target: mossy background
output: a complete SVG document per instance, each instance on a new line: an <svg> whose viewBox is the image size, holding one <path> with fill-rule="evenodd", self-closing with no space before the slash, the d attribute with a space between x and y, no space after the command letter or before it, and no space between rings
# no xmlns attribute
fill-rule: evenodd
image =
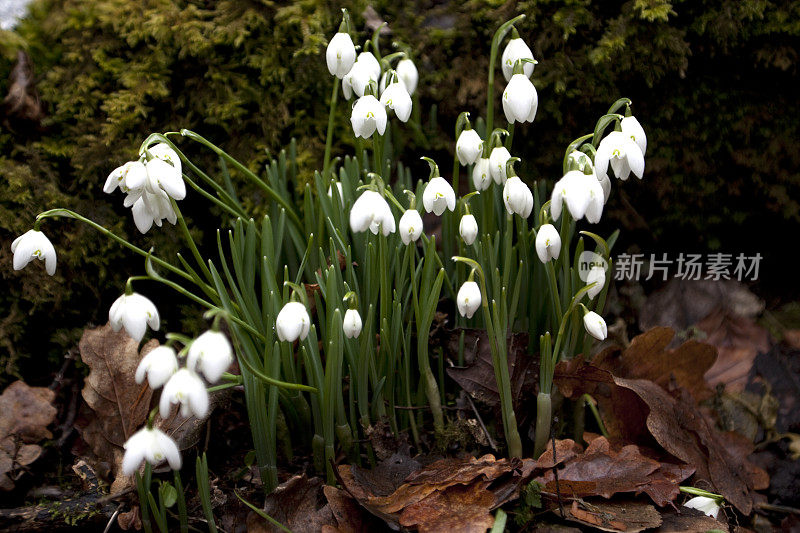
<svg viewBox="0 0 800 533"><path fill-rule="evenodd" d="M760 290L787 299L797 296L797 283L782 284L796 270L788 257L800 219L797 72L800 31L800 2L641 0L599 3L581 0L371 2L394 33L381 41L387 49L393 39L410 45L419 69L423 136L407 135L404 157L421 179L427 175L426 165L417 161L422 152L435 155L443 170L451 168L454 118L463 110L484 114L489 42L497 25L521 12L529 16L518 28L539 62L533 77L541 103L535 124L517 128L514 153L524 160L520 174L527 179L557 180L566 143L592 128L595 120L618 96L629 96L649 138L645 179L616 185L601 228L623 227L621 245L648 252L760 252L763 256ZM17 50L25 50L31 58L45 117L38 125L26 123L10 115L0 117L0 347L1 383L20 375L30 382L47 382L87 321L103 322L127 275L143 270L141 262L85 227L65 221L48 221L45 227L59 253L58 273L51 279L37 265L16 274L11 268L10 242L30 228L36 213L57 205L76 209L144 247L154 246L166 256L176 248L177 231L170 227L139 236L119 196L104 196L101 186L110 170L134 157L141 141L151 132L192 128L218 144L257 171L293 137L297 138L300 176L309 176L321 165L331 79L324 64L324 45L338 26L340 6L351 9L354 29L362 43L371 34L362 15L368 2L222 0L218 1L35 0L30 16L13 32L0 32L0 95L6 95ZM201 232L210 233L206 205L191 194L181 207ZM168 328L180 329L181 312L168 309L176 299L141 285L164 309ZM346 113L339 113L336 155L353 152ZM199 150L189 150L210 169L216 162ZM262 198L254 191L244 201L255 207ZM504 82L498 73L496 91L498 103ZM499 104L495 116L503 124Z"/></svg>

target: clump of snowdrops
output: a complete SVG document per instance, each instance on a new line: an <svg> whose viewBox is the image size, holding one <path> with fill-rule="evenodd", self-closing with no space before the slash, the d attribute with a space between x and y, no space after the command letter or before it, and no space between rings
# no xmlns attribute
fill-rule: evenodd
<svg viewBox="0 0 800 533"><path fill-rule="evenodd" d="M160 391L160 401L146 425L125 444L123 474L138 474L144 462L148 485L151 466L166 461L173 470L181 469L181 455L173 439L152 425L156 411L166 418L176 404L183 416L207 417L210 391L241 385L251 425L256 458L267 491L277 486L277 438L291 442L291 449L310 451L316 468L333 479L332 465L338 450L357 463L373 457L364 440L364 428L384 420L394 432L408 431L419 446L424 430L440 435L449 422L444 407L453 386L444 379L444 354L437 346L436 369L431 363L429 335L437 309L456 309L455 326L484 329L489 340L503 419L489 428L505 438L507 456L539 455L550 436L554 368L557 361L591 353L592 343L608 335L602 313L610 277L610 250L616 236L605 239L589 230L599 221L612 189L610 174L621 180L643 175L646 137L626 98L615 102L590 133L577 137L564 151L562 176L531 183L515 171L514 135L536 119L539 98L531 80L537 61L514 27L525 15L502 24L491 42L487 106L483 116L472 121L465 111L456 122L452 174L444 177L437 162L428 157L429 176L414 176L393 151L392 134L419 125L418 71L406 47L382 56L378 31L357 50L345 11L341 25L324 54L332 79L329 122L322 170L299 191L294 143L261 172L254 172L201 135L188 130L152 134L141 144L137 158L112 170L102 189L109 194L121 193L139 232L177 230L189 252L169 258L141 249L80 214L61 208L39 214L32 229L12 243L15 270L39 258L51 275L56 269L56 250L40 228L49 217L69 217L87 224L145 259L145 273L131 277L109 312L109 323L139 341L160 329L158 310L143 293L159 282L207 310L210 328L195 338L170 332L165 343L142 359L135 378ZM527 332L531 341L527 355L541 359L534 443L526 445L521 438L514 412L508 361L509 338L513 332ZM222 214L215 256L202 256L178 205L183 201L208 201ZM245 208L232 184L230 170L251 183L266 199L266 215L255 218ZM357 151L332 159L335 114L348 112ZM221 162L219 169L204 171L187 158L181 147L194 143L214 153ZM494 78L501 46L508 35L499 63L507 85L501 96L505 128L495 127ZM426 233L422 212L441 218L441 243ZM601 260L582 277L580 259L587 244ZM463 332L453 364L464 364ZM227 372L235 358L241 374ZM351 105L339 105L339 92Z"/></svg>

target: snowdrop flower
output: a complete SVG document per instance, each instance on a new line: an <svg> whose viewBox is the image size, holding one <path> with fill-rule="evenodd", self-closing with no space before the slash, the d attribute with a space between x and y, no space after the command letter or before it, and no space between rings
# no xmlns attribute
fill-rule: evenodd
<svg viewBox="0 0 800 533"><path fill-rule="evenodd" d="M490 159L482 157L478 159L473 168L472 175L473 183L477 191L482 191L488 189L492 182L491 178Z"/></svg>
<svg viewBox="0 0 800 533"><path fill-rule="evenodd" d="M132 204L132 212L135 224L138 230L143 234L147 233L154 223L160 228L164 219L168 220L173 226L177 221L177 214L173 208L168 196L164 191L159 191L152 193L146 190L139 191L138 198L133 195L129 195L125 202L125 206L128 207L128 201L135 199Z"/></svg>
<svg viewBox="0 0 800 533"><path fill-rule="evenodd" d="M583 182L589 196L589 202L585 214L587 221L594 224L600 221L606 199L605 192L600 181L596 177L594 173L590 174L583 174Z"/></svg>
<svg viewBox="0 0 800 533"><path fill-rule="evenodd" d="M55 249L49 239L40 231L33 229L16 238L11 245L11 250L13 254L13 266L14 270L21 270L35 258L45 262L45 270L50 276L54 275L56 269L57 257Z"/></svg>
<svg viewBox="0 0 800 533"><path fill-rule="evenodd" d="M348 309L345 313L343 320L343 329L344 333L347 338L355 338L359 336L362 329L362 321L360 315L356 309Z"/></svg>
<svg viewBox="0 0 800 533"><path fill-rule="evenodd" d="M628 116L623 118L620 122L621 129L624 136L628 137L634 141L640 149L643 156L646 154L647 141L645 131L636 118L632 116Z"/></svg>
<svg viewBox="0 0 800 533"><path fill-rule="evenodd" d="M528 77L524 74L514 74L511 78L503 94L502 101L504 113L509 123L520 122L533 122L538 108L538 96L535 87Z"/></svg>
<svg viewBox="0 0 800 533"><path fill-rule="evenodd" d="M618 179L627 180L632 171L638 178L642 178L645 166L644 155L638 143L621 131L613 131L599 143L595 157L595 169L598 176L607 175L609 163Z"/></svg>
<svg viewBox="0 0 800 533"><path fill-rule="evenodd" d="M556 229L552 224L543 224L540 228L537 234L535 242L535 248L538 256L541 262L546 263L551 260L558 259L561 247L561 240L560 235Z"/></svg>
<svg viewBox="0 0 800 533"><path fill-rule="evenodd" d="M381 70L377 60L371 52L362 52L351 69L342 79L342 87L345 98L349 100L354 92L359 97L364 96L365 91L370 82L377 83L380 77Z"/></svg>
<svg viewBox="0 0 800 533"><path fill-rule="evenodd" d="M166 346L158 346L149 352L140 362L135 373L135 382L141 384L147 376L150 388L154 390L164 385L178 369L178 362L176 354L173 348Z"/></svg>
<svg viewBox="0 0 800 533"><path fill-rule="evenodd" d="M335 181L335 186L338 193L339 198L343 200L343 194L342 183L337 181L336 183ZM333 186L329 186L327 193L327 194L331 199L333 196Z"/></svg>
<svg viewBox="0 0 800 533"><path fill-rule="evenodd" d="M153 331L160 329L159 313L151 300L137 293L133 293L120 296L112 305L109 311L109 322L115 332L124 327L129 336L138 342L143 338L148 324Z"/></svg>
<svg viewBox="0 0 800 533"><path fill-rule="evenodd" d="M276 319L276 331L280 341L293 342L298 339L303 340L307 337L310 327L310 318L305 306L299 302L289 302L283 306Z"/></svg>
<svg viewBox="0 0 800 533"><path fill-rule="evenodd" d="M574 170L568 172L555 184L551 199L550 209L553 220L558 220L561 215L563 204L566 203L569 212L575 220L579 220L583 218L592 200L592 197L584 175L581 171Z"/></svg>
<svg viewBox="0 0 800 533"><path fill-rule="evenodd" d="M218 331L209 330L203 333L194 340L190 346L188 352L186 367L195 372L201 372L210 383L216 383L231 364L233 360L233 351L230 343L225 335Z"/></svg>
<svg viewBox="0 0 800 533"><path fill-rule="evenodd" d="M530 215L533 205L533 196L528 186L517 176L513 176L508 178L504 185L503 196L504 203L508 213L511 214L515 213L526 219Z"/></svg>
<svg viewBox="0 0 800 533"><path fill-rule="evenodd" d="M353 107L351 115L351 124L356 137L368 138L374 134L377 128L379 135L383 135L386 129L387 117L385 106L372 95L364 95L358 99Z"/></svg>
<svg viewBox="0 0 800 533"><path fill-rule="evenodd" d="M594 167L590 157L586 154L578 150L573 150L568 156L568 168L574 170L579 170L582 172L587 173L587 171L593 171Z"/></svg>
<svg viewBox="0 0 800 533"><path fill-rule="evenodd" d="M462 216L459 226L459 234L467 245L472 245L476 240L479 230L476 219L473 215L468 213Z"/></svg>
<svg viewBox="0 0 800 533"><path fill-rule="evenodd" d="M601 186L603 193L604 199L604 203L606 203L610 197L611 187L611 182L606 173L601 176L596 176Z"/></svg>
<svg viewBox="0 0 800 533"><path fill-rule="evenodd" d="M396 70L399 78L405 85L409 95L413 95L417 87L419 75L416 67L412 60L405 58L398 62Z"/></svg>
<svg viewBox="0 0 800 533"><path fill-rule="evenodd" d="M511 156L508 150L503 146L497 146L492 149L489 159L489 165L492 179L498 184L504 184L507 178L506 169L506 165Z"/></svg>
<svg viewBox="0 0 800 533"><path fill-rule="evenodd" d="M590 299L594 299L602 290L605 284L606 278L606 274L605 269L601 266L593 266L589 271L587 275L586 282L587 285L596 284L591 288L589 289L587 293Z"/></svg>
<svg viewBox="0 0 800 533"><path fill-rule="evenodd" d="M123 192L126 193L133 189L138 189L144 186L147 176L146 166L140 161L130 161L113 170L108 176L103 188L104 193L110 194L118 188Z"/></svg>
<svg viewBox="0 0 800 533"><path fill-rule="evenodd" d="M698 510L711 517L716 519L720 509L720 505L716 499L702 496L698 496L693 498L692 498L682 505L686 507Z"/></svg>
<svg viewBox="0 0 800 533"><path fill-rule="evenodd" d="M183 179L180 159L176 152L165 143L159 143L146 149L146 153L151 158L144 163L146 174L146 179L144 183L144 189L152 194L164 192L170 197L176 200L183 200L186 195L186 188ZM140 190L142 186L136 187L129 175L126 179L126 185L135 195L135 191Z"/></svg>
<svg viewBox="0 0 800 533"><path fill-rule="evenodd" d="M517 61L524 59L534 60L532 52L526 43L522 39L517 36L509 41L505 48L501 57L501 63L504 76L507 82L512 78L514 67ZM532 74L534 70L534 63L524 62L523 67L524 75L529 78Z"/></svg>
<svg viewBox="0 0 800 533"><path fill-rule="evenodd" d="M352 40L349 34L345 32L337 32L329 43L326 52L326 60L328 69L331 75L341 79L350 71L356 60L356 50Z"/></svg>
<svg viewBox="0 0 800 533"><path fill-rule="evenodd" d="M166 418L169 414L173 404L180 404L180 410L181 416L186 417L192 415L200 419L204 418L208 412L209 404L209 397L204 383L198 375L186 367L177 371L167 382L162 391L159 406L159 411L162 418Z"/></svg>
<svg viewBox="0 0 800 533"><path fill-rule="evenodd" d="M446 209L454 211L456 203L455 193L452 187L444 178L438 176L431 179L428 183L423 194L423 203L424 207L427 212L433 212L438 216L442 215Z"/></svg>
<svg viewBox="0 0 800 533"><path fill-rule="evenodd" d="M456 153L461 165L475 164L482 152L483 148L483 142L478 133L473 129L464 129L459 136L456 145Z"/></svg>
<svg viewBox="0 0 800 533"><path fill-rule="evenodd" d="M389 84L383 92L380 99L380 103L388 107L393 110L400 121L407 122L410 116L412 108L412 101L404 83L398 81Z"/></svg>
<svg viewBox="0 0 800 533"><path fill-rule="evenodd" d="M593 311L589 311L584 314L583 320L586 331L594 338L601 341L605 340L607 336L607 326L604 320L600 315Z"/></svg>
<svg viewBox="0 0 800 533"><path fill-rule="evenodd" d="M127 476L134 474L145 460L150 464L155 466L166 460L172 470L179 470L181 466L181 456L177 445L173 439L159 429L146 427L133 434L124 444L124 454L122 464L122 473Z"/></svg>
<svg viewBox="0 0 800 533"><path fill-rule="evenodd" d="M416 242L422 234L423 226L423 222L419 212L415 209L407 209L399 220L399 232L401 239L406 246L411 242Z"/></svg>
<svg viewBox="0 0 800 533"><path fill-rule="evenodd" d="M481 292L478 284L474 281L467 281L460 288L457 295L457 305L459 313L466 318L471 318L475 313L481 304Z"/></svg>
<svg viewBox="0 0 800 533"><path fill-rule="evenodd" d="M355 202L352 207L350 213L350 224L352 231L356 233L366 231L368 228L374 235L381 231L385 237L396 230L395 221L390 208L383 196L376 191L366 190L362 194Z"/></svg>

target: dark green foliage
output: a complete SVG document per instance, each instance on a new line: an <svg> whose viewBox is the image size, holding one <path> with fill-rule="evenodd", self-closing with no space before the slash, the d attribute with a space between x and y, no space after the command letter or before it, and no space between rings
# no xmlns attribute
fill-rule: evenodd
<svg viewBox="0 0 800 533"><path fill-rule="evenodd" d="M172 227L139 237L119 197L103 196L101 188L107 172L132 157L149 132L189 128L199 132L257 170L292 137L298 138L299 181L307 181L321 163L331 79L324 64L323 45L338 26L340 4L321 0L287 1L226 0L214 1L38 0L32 16L14 33L0 32L0 94L5 95L17 48L30 53L46 117L39 128L0 118L0 216L2 292L0 296L0 364L13 374L15 356L57 357L76 340L74 332L90 319L100 322L128 274L141 270L141 264L87 229L63 221L45 226L59 253L58 275L49 279L36 264L19 274L10 270L9 243L28 228L37 212L58 205L79 209L144 246L154 245L163 252L176 240ZM392 39L408 44L420 69L421 116L427 117L434 102L438 107L439 133L427 136L443 169L450 167L454 118L464 109L481 116L485 111L485 79L491 35L500 23L523 11L529 16L518 28L540 62L534 74L540 105L536 123L516 128L514 152L524 160L520 174L528 180L558 178L563 149L619 96L628 96L648 134L647 167L644 182L617 183L604 224L623 226L623 243L637 242L645 250L762 252L768 266L786 232L773 231L767 242L755 239L762 228L796 226L800 219L798 130L797 53L800 30L800 7L797 2L742 1L636 0L597 3L583 0L396 2L381 0L371 3L393 29ZM345 104L340 101L336 156L352 151ZM416 176L424 177L419 135L407 135L406 155ZM360 42L370 35L360 14L366 2L349 3ZM196 221L206 214L205 203L186 201L182 207ZM242 201L255 208L263 198L254 192ZM499 97L505 83L498 68L495 94ZM498 127L505 125L498 100L495 115ZM31 379L48 379L42 366ZM189 155L208 157L194 148Z"/></svg>

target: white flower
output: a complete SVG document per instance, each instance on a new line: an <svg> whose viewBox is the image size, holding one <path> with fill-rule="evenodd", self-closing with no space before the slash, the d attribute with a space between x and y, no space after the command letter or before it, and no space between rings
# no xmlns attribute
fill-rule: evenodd
<svg viewBox="0 0 800 533"><path fill-rule="evenodd" d="M21 270L35 258L45 262L45 270L50 276L54 275L56 269L57 257L55 249L49 239L40 231L32 229L17 238L11 243L11 250L13 254L13 266L14 270Z"/></svg>
<svg viewBox="0 0 800 533"><path fill-rule="evenodd" d="M514 66L519 59L534 59L532 52L526 43L520 38L516 38L510 40L506 46L501 57L501 64L504 77L508 81L512 78ZM524 62L523 67L524 75L529 78L532 74L534 70L534 63Z"/></svg>
<svg viewBox="0 0 800 533"><path fill-rule="evenodd" d="M147 177L147 172L144 164L139 161L130 161L110 172L102 190L109 195L119 187L122 192L126 193L133 189L139 189L143 187Z"/></svg>
<svg viewBox="0 0 800 533"><path fill-rule="evenodd" d="M493 148L490 154L489 161L490 165L489 165L492 178L498 184L505 184L507 173L506 165L508 160L511 156L508 150L503 146L498 146Z"/></svg>
<svg viewBox="0 0 800 533"><path fill-rule="evenodd" d="M595 285L587 291L587 293L590 299L594 299L602 290L605 284L606 278L606 273L604 267L595 265L591 268L587 274L586 283L588 285L595 283Z"/></svg>
<svg viewBox="0 0 800 533"><path fill-rule="evenodd" d="M352 40L349 34L344 32L337 32L329 43L326 52L326 60L329 73L341 79L350 71L356 60L356 50Z"/></svg>
<svg viewBox="0 0 800 533"><path fill-rule="evenodd" d="M361 63L368 69L372 79L377 82L381 74L381 68L379 63L377 59L372 52L366 51L359 54L356 61Z"/></svg>
<svg viewBox="0 0 800 533"><path fill-rule="evenodd" d="M456 153L460 163L463 165L473 164L477 161L481 154L483 149L483 142L478 133L473 129L464 129L459 136L456 145Z"/></svg>
<svg viewBox="0 0 800 533"><path fill-rule="evenodd" d="M409 95L413 95L417 87L418 81L418 71L413 61L407 58L404 58L398 62L396 69L399 78L405 85Z"/></svg>
<svg viewBox="0 0 800 533"><path fill-rule="evenodd" d="M593 337L601 341L605 340L607 336L607 326L604 320L600 315L593 311L589 311L584 315L583 320L586 331Z"/></svg>
<svg viewBox="0 0 800 533"><path fill-rule="evenodd" d="M473 167L472 176L474 186L477 191L482 191L488 189L492 182L491 178L490 159L481 157L477 161Z"/></svg>
<svg viewBox="0 0 800 533"><path fill-rule="evenodd" d="M348 309L345 313L343 321L343 329L344 333L347 338L355 338L359 336L362 329L362 321L360 315L356 309Z"/></svg>
<svg viewBox="0 0 800 533"><path fill-rule="evenodd" d="M561 247L561 240L560 235L556 229L552 224L543 224L540 228L537 234L535 242L535 248L538 256L543 264L553 259L558 259Z"/></svg>
<svg viewBox="0 0 800 533"><path fill-rule="evenodd" d="M642 178L645 166L644 155L638 143L621 131L614 131L601 140L595 156L595 169L598 176L607 175L609 163L618 179L627 180L631 171L639 178Z"/></svg>
<svg viewBox="0 0 800 533"><path fill-rule="evenodd" d="M459 226L459 234L467 245L472 245L476 240L479 230L476 219L473 214L467 214L462 217Z"/></svg>
<svg viewBox="0 0 800 533"><path fill-rule="evenodd" d="M646 154L647 141L645 131L636 118L632 116L628 116L623 118L620 122L621 128L623 135L632 139L639 147L643 156Z"/></svg>
<svg viewBox="0 0 800 533"><path fill-rule="evenodd" d="M154 222L160 228L162 224L162 220L167 219L173 226L177 221L177 215L173 208L168 196L165 192L160 190L154 193L144 190L140 190L137 199L134 195L130 195L125 199L126 205L131 200L135 199L132 204L132 212L135 224L139 231L144 234L151 228Z"/></svg>
<svg viewBox="0 0 800 533"><path fill-rule="evenodd" d="M567 208L574 219L579 220L584 216L592 199L591 193L586 181L585 176L581 171L574 170L568 172L555 184L551 199L550 209L553 220L558 220L561 215L563 203L566 203Z"/></svg>
<svg viewBox="0 0 800 533"><path fill-rule="evenodd" d="M481 292L477 283L473 281L466 281L461 287L457 295L457 305L459 313L467 318L471 318L480 306L481 304Z"/></svg>
<svg viewBox="0 0 800 533"><path fill-rule="evenodd" d="M109 311L109 321L114 331L119 331L123 326L130 337L139 342L143 338L148 324L153 331L160 329L159 313L151 300L139 294L135 293L121 295L112 305Z"/></svg>
<svg viewBox="0 0 800 533"><path fill-rule="evenodd" d="M164 385L174 373L178 371L178 362L176 354L173 348L166 346L158 346L149 352L140 362L135 373L135 377L136 383L142 383L146 376L151 389L156 389Z"/></svg>
<svg viewBox="0 0 800 533"><path fill-rule="evenodd" d="M600 181L596 177L594 173L589 174L583 174L583 181L589 196L589 202L585 214L587 221L594 224L600 221L606 199L605 192Z"/></svg>
<svg viewBox="0 0 800 533"><path fill-rule="evenodd" d="M592 171L594 167L590 157L586 154L578 150L573 150L568 156L568 168L576 169L586 173L587 170Z"/></svg>
<svg viewBox="0 0 800 533"><path fill-rule="evenodd" d="M527 76L523 74L515 74L511 78L503 94L502 101L504 113L509 123L520 122L533 122L538 108L538 95L533 84Z"/></svg>
<svg viewBox="0 0 800 533"><path fill-rule="evenodd" d="M424 207L427 212L433 212L438 216L442 215L447 208L451 211L455 210L456 200L455 193L451 185L443 178L439 176L430 180L423 193L423 203Z"/></svg>
<svg viewBox="0 0 800 533"><path fill-rule="evenodd" d="M407 209L401 217L399 223L399 234L404 244L407 245L411 242L416 242L422 234L423 226L423 222L419 212L415 209Z"/></svg>
<svg viewBox="0 0 800 533"><path fill-rule="evenodd" d="M394 111L399 120L406 123L410 116L412 108L412 100L405 86L402 82L396 82L389 85L383 92L380 99L381 104L385 105Z"/></svg>
<svg viewBox="0 0 800 533"><path fill-rule="evenodd" d="M702 496L698 496L693 498L692 498L682 505L686 507L698 510L711 517L716 519L720 509L720 506L716 499Z"/></svg>
<svg viewBox="0 0 800 533"><path fill-rule="evenodd" d="M353 107L351 115L351 124L356 137L368 138L373 135L376 129L381 136L384 133L387 121L387 114L384 106L373 95L366 95L359 98Z"/></svg>
<svg viewBox="0 0 800 533"><path fill-rule="evenodd" d="M606 173L601 176L596 176L599 182L603 191L604 203L607 202L610 196L611 188L611 182Z"/></svg>
<svg viewBox="0 0 800 533"><path fill-rule="evenodd" d="M276 331L280 341L284 341L293 342L298 339L303 340L307 337L310 327L310 318L305 306L299 302L289 302L283 306L276 319Z"/></svg>
<svg viewBox="0 0 800 533"><path fill-rule="evenodd" d="M203 333L194 340L189 347L186 365L192 371L202 373L211 384L217 382L233 361L233 351L230 343L224 334L217 331L210 330Z"/></svg>
<svg viewBox="0 0 800 533"><path fill-rule="evenodd" d="M172 404L180 404L180 412L182 417L194 416L201 419L206 416L209 406L209 397L205 385L200 377L186 367L177 371L167 382L162 391L159 406L160 416L164 418L168 417Z"/></svg>
<svg viewBox="0 0 800 533"><path fill-rule="evenodd" d="M526 219L531 213L533 205L533 196L528 186L517 176L511 176L505 183L503 193L503 200L508 213L511 214L515 213Z"/></svg>
<svg viewBox="0 0 800 533"><path fill-rule="evenodd" d="M362 194L355 202L352 207L350 213L350 223L352 231L356 233L366 231L368 228L373 234L377 234L380 230L386 236L395 231L396 227L394 217L388 204L380 193L366 189Z"/></svg>
<svg viewBox="0 0 800 533"><path fill-rule="evenodd" d="M144 460L155 466L166 460L172 470L179 470L181 466L181 456L177 445L173 439L159 429L145 427L132 435L124 444L125 450L122 463L122 473L127 476L134 474Z"/></svg>
<svg viewBox="0 0 800 533"><path fill-rule="evenodd" d="M342 87L345 98L349 100L352 96L353 92L360 97L364 96L365 88L372 82L378 82L380 76L381 70L377 60L371 52L362 52L358 57L355 63L350 70L342 79Z"/></svg>

